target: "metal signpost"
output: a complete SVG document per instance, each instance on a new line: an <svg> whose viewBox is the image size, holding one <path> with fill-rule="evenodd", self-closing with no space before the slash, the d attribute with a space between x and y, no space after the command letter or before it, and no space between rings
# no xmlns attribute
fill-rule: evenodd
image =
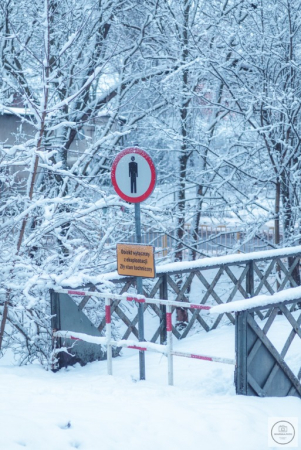
<svg viewBox="0 0 301 450"><path fill-rule="evenodd" d="M137 147L130 147L123 150L118 154L113 162L111 173L111 178L113 186L117 194L124 200L135 205L135 220L136 240L137 244L141 244L141 227L140 202L144 201L150 196L154 189L156 181L156 172L154 164L150 156L143 150ZM144 341L144 305L139 302L138 309L138 336L140 342ZM143 351L139 351L140 380L145 380L145 355ZM137 283L137 294L143 294L142 280L141 275L136 277ZM132 275L132 272L128 273L126 267L123 275Z"/></svg>

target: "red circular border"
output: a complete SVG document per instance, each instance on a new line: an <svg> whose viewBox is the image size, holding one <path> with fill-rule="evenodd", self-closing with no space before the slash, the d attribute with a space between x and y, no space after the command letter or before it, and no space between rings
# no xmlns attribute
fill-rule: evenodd
<svg viewBox="0 0 301 450"><path fill-rule="evenodd" d="M113 162L111 172L111 180L114 188L117 194L124 200L131 203L137 203L141 202L145 200L150 196L154 189L156 182L156 172L154 164L150 156L143 150L137 147L130 147L121 151L116 157ZM130 153L136 153L143 157L147 162L150 168L151 172L151 180L150 184L148 188L144 194L138 197L131 197L124 194L119 188L116 179L116 171L117 165L122 157Z"/></svg>

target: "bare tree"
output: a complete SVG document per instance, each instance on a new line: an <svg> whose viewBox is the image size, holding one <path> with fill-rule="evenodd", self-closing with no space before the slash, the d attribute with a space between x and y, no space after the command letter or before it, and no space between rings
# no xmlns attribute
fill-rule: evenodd
<svg viewBox="0 0 301 450"><path fill-rule="evenodd" d="M160 98L147 109L137 106L137 91L142 91L150 79L166 70L165 66L153 67L151 63L145 64L141 50L148 29L156 13L156 2L145 5L132 1L125 2L88 0L84 2L45 0L43 2L9 1L1 3L1 33L4 41L1 49L2 109L19 115L20 120L27 125L27 136L9 148L2 146L1 167L12 171L11 180L1 200L2 264L6 268L2 283L4 290L2 303L3 309L0 331L0 349L2 344L7 320L24 335L27 356L39 352L43 359L48 352L42 348L46 341L37 339L39 334L48 332L49 306L45 300L46 288L59 282L63 278L78 274L78 283L87 281L85 274L88 268L90 276L104 268L114 267L112 252L117 234L126 233L129 215L121 210L126 206L108 188L111 161L123 139L150 110L162 107ZM22 100L23 113L12 108L12 99L17 97ZM105 243L111 238L110 250L104 252ZM17 310L24 308L26 319ZM22 168L16 175L13 167ZM15 182L19 178L19 187Z"/></svg>

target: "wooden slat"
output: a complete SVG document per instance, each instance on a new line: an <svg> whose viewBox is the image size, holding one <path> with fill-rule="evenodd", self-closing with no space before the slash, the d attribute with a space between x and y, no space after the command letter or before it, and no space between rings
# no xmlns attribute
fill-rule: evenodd
<svg viewBox="0 0 301 450"><path fill-rule="evenodd" d="M203 299L203 304L208 299L210 295L213 297L217 304L224 304L224 303L220 297L215 293L214 288L221 276L223 275L224 271L224 267L221 267L220 269L214 278L211 285L210 285L204 277L201 272L197 272L196 274L197 276L207 289L207 292ZM235 322L233 315L230 313L225 313L233 325ZM216 328L218 324L223 316L223 314L219 316L218 317L215 322L216 325L213 325L212 329Z"/></svg>
<svg viewBox="0 0 301 450"><path fill-rule="evenodd" d="M182 294L184 293L181 293L181 290L175 281L174 281L169 275L167 280L169 285L173 290L176 294L175 302L176 301L182 301L189 302L189 299ZM179 299L180 297L180 300L176 300Z"/></svg>
<svg viewBox="0 0 301 450"><path fill-rule="evenodd" d="M279 307L283 314L287 319L290 323L293 329L292 332L296 334L301 338L301 332L300 325L301 317L300 315L297 321L296 321L292 314L289 312L286 306L280 304Z"/></svg>
<svg viewBox="0 0 301 450"><path fill-rule="evenodd" d="M185 301L189 302L189 299L186 297L184 297L184 294L189 287L190 287L195 274L193 271L192 271L187 278L184 283L181 287L175 300L176 301L183 301L182 298L185 298L184 302Z"/></svg>
<svg viewBox="0 0 301 450"><path fill-rule="evenodd" d="M200 310L194 310L190 319L186 327L181 336L181 340L182 339L186 337L193 326L197 319L199 319L198 321L201 325L206 331L209 331L209 327L202 317L200 315Z"/></svg>
<svg viewBox="0 0 301 450"><path fill-rule="evenodd" d="M148 295L149 298L155 298L156 294L159 292L161 284L163 283L163 279L164 278L160 277L154 285Z"/></svg>
<svg viewBox="0 0 301 450"><path fill-rule="evenodd" d="M290 282L292 285L292 287L297 287L297 283L295 281L292 276L292 273L296 266L299 262L299 258L296 258L294 262L289 270L284 266L283 262L279 259L277 259L277 262L285 275L285 277L281 284L279 288L279 291L283 290L285 287L286 283Z"/></svg>
<svg viewBox="0 0 301 450"><path fill-rule="evenodd" d="M249 372L248 371L247 378L247 383L249 384L259 397L265 397L266 395L266 394L265 390L260 387L260 386Z"/></svg>
<svg viewBox="0 0 301 450"><path fill-rule="evenodd" d="M254 271L257 275L260 280L260 282L258 286L254 289L254 296L260 295L259 294L263 286L264 285L265 285L270 293L274 295L275 291L270 285L267 281L268 276L270 275L275 265L275 260L272 260L264 274L262 274L261 270L258 268L255 262L253 263Z"/></svg>
<svg viewBox="0 0 301 450"><path fill-rule="evenodd" d="M220 323L224 315L225 314L220 314L215 321L212 326L210 330L210 331L216 329L217 327ZM234 324L235 322L235 320L232 314L228 313L227 312L227 316L231 323Z"/></svg>
<svg viewBox="0 0 301 450"><path fill-rule="evenodd" d="M219 296L218 295L214 290L214 289L224 272L224 267L221 267L218 271L213 280L209 285L209 282L208 282L200 271L196 272L196 275L205 287L206 287L207 291L204 297L204 303L207 303L206 302L210 296L211 295L218 304L219 304L223 303Z"/></svg>
<svg viewBox="0 0 301 450"><path fill-rule="evenodd" d="M161 322L158 328L151 339L150 342L156 343L157 340L160 336L160 334L163 328L163 322Z"/></svg>
<svg viewBox="0 0 301 450"><path fill-rule="evenodd" d="M232 301L234 298L238 290L241 293L244 298L248 298L248 295L246 291L243 287L242 284L243 280L245 280L247 272L248 272L249 268L247 265L237 280L235 276L232 272L229 267L225 266L225 271L231 280L233 282L234 286L233 290L230 296L227 300L227 302Z"/></svg>
<svg viewBox="0 0 301 450"><path fill-rule="evenodd" d="M119 307L120 306L117 306L114 311L121 319L127 326L135 336L136 337L138 338L138 331L135 325L138 321L138 315L136 315L134 319L131 321L123 312Z"/></svg>
<svg viewBox="0 0 301 450"><path fill-rule="evenodd" d="M204 321L200 315L198 315L197 314L196 319L204 329L207 332L211 331L210 330L210 328L208 324Z"/></svg>

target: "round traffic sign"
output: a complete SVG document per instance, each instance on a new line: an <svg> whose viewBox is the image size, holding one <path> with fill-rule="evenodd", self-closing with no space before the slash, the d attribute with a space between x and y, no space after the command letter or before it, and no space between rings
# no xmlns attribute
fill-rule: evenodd
<svg viewBox="0 0 301 450"><path fill-rule="evenodd" d="M156 173L154 164L150 156L143 150L137 147L130 147L123 150L118 154L113 162L111 173L111 177L112 183L117 194L126 201L133 203L139 203L147 199L151 194L155 186L156 180Z"/></svg>

